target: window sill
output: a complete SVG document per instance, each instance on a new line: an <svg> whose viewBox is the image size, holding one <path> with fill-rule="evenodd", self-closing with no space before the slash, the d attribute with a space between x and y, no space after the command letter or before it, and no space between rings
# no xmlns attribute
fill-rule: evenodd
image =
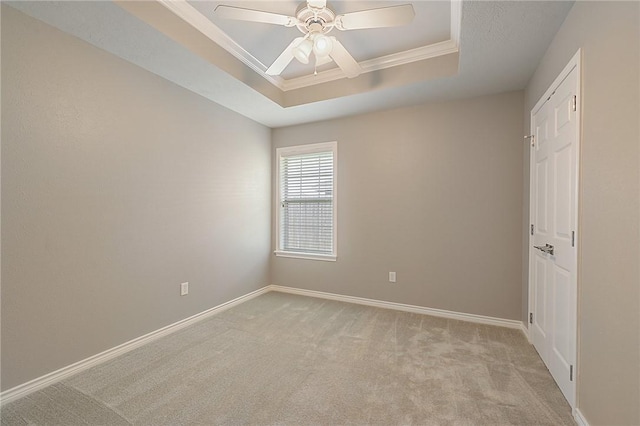
<svg viewBox="0 0 640 426"><path fill-rule="evenodd" d="M285 251L281 251L275 250L274 254L279 257L295 258L309 260L314 260L335 262L337 259L337 255L329 255L308 253L290 252Z"/></svg>

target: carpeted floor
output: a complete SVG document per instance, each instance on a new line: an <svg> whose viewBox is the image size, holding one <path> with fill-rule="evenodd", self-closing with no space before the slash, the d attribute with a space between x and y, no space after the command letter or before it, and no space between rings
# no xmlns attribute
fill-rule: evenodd
<svg viewBox="0 0 640 426"><path fill-rule="evenodd" d="M212 424L337 424L496 425L573 425L570 409L538 355L520 331L300 296L270 292L157 341L2 407L2 425L40 424L70 425L81 424L100 425L140 424L157 425Z"/></svg>

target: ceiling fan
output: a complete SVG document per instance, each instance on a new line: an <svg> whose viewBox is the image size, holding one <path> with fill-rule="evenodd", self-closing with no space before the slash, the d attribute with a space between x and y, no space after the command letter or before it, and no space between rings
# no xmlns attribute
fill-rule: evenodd
<svg viewBox="0 0 640 426"><path fill-rule="evenodd" d="M398 26L409 24L415 15L412 5L408 4L365 10L338 15L328 7L325 0L308 0L298 7L295 17L257 10L224 5L217 6L215 10L216 15L222 18L265 23L280 25L287 27L296 27L302 32L303 36L295 38L265 72L269 75L280 75L294 58L307 65L313 52L316 68L333 60L348 78L357 77L361 72L361 68L358 63L345 48L335 37L326 35L334 28L342 31L349 30Z"/></svg>

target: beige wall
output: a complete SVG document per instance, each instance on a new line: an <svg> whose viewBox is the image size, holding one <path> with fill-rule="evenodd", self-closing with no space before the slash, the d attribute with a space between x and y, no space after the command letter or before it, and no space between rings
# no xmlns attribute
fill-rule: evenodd
<svg viewBox="0 0 640 426"><path fill-rule="evenodd" d="M591 424L640 424L640 322L639 137L639 3L576 2L525 91L396 110L273 130L259 125L115 57L3 6L2 11L2 367L2 391L258 288L268 283L526 321L526 231L528 156L521 134L528 133L530 109L580 46L583 50L583 115L579 305L578 407ZM338 261L334 263L272 257L270 274L271 148L333 140L339 141ZM178 284L189 280L192 294L180 298ZM389 270L398 272L397 284L387 283Z"/></svg>
<svg viewBox="0 0 640 426"><path fill-rule="evenodd" d="M527 87L525 101L525 133L529 126L529 111L578 49L582 47L582 76L583 116L581 156L581 223L579 237L578 395L577 406L591 425L640 424L640 279L639 270L640 248L639 224L640 166L639 98L640 4L636 2L576 2Z"/></svg>
<svg viewBox="0 0 640 426"><path fill-rule="evenodd" d="M2 8L2 390L12 387L269 284L271 162L270 130L105 52L32 19L6 6ZM179 282L190 281L190 295L179 297Z"/></svg>
<svg viewBox="0 0 640 426"><path fill-rule="evenodd" d="M272 258L272 284L403 303L509 319L521 319L522 172L523 164L522 122L523 92L515 92L467 100L433 104L279 129L272 132L274 147L338 140L338 259L335 263L286 258ZM397 284L388 283L388 271L397 271Z"/></svg>

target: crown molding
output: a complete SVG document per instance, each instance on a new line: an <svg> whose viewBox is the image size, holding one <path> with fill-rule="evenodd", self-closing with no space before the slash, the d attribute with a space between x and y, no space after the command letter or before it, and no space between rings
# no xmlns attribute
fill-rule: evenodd
<svg viewBox="0 0 640 426"><path fill-rule="evenodd" d="M459 47L451 40L447 40L442 42L380 57L364 61L359 63L362 70L362 74L411 63L444 55L457 52ZM284 80L283 91L289 91L341 79L346 77L343 71L339 67L317 73L317 75L307 75L295 78Z"/></svg>
<svg viewBox="0 0 640 426"><path fill-rule="evenodd" d="M450 38L459 48L460 42L461 25L462 11L462 0L451 0L450 25Z"/></svg>
<svg viewBox="0 0 640 426"><path fill-rule="evenodd" d="M282 91L290 91L345 78L347 77L340 68L335 68L321 72L316 75L308 75L287 79L277 76L266 75L267 66L261 62L231 38L217 26L185 0L156 0L180 18L191 25L207 37ZM445 41L380 57L367 60L359 63L363 74L436 57L458 52L461 27L462 0L451 0L450 27L450 39Z"/></svg>
<svg viewBox="0 0 640 426"><path fill-rule="evenodd" d="M208 38L220 46L275 86L283 90L283 84L285 80L282 77L266 75L266 71L268 67L252 55L230 37L206 17L193 7L185 0L155 0L202 33Z"/></svg>

